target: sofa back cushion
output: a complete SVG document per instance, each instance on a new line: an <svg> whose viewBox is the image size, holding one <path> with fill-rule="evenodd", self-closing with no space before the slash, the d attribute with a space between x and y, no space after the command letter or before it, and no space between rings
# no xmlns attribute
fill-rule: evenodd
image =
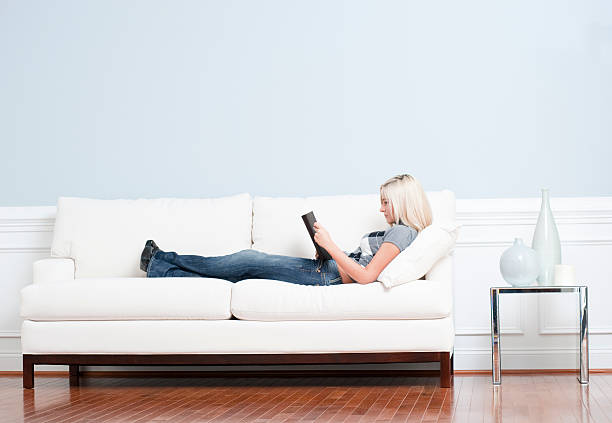
<svg viewBox="0 0 612 423"><path fill-rule="evenodd" d="M380 210L380 198L378 194L369 194L365 195L349 195L302 197L269 197L255 196L253 202L253 248L271 254L278 254L309 258L314 258L315 250L300 215L312 210L316 218L329 232L335 243L344 251L351 252L358 246L361 238L365 233L385 229L389 227ZM426 193L432 209L434 222L455 221L455 193L447 190Z"/></svg>
<svg viewBox="0 0 612 423"><path fill-rule="evenodd" d="M223 255L251 247L252 201L248 192L227 197L199 199L164 198L150 199L120 199L108 200L72 197L59 197L58 202L51 253L52 257L69 257L75 260L75 277L145 277L145 273L139 267L141 253L147 239L153 239L163 251L174 251L180 254Z"/></svg>

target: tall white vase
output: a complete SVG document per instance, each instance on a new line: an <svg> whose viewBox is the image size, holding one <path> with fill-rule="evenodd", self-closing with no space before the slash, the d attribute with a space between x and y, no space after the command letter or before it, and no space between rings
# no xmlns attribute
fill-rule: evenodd
<svg viewBox="0 0 612 423"><path fill-rule="evenodd" d="M554 285L554 266L561 263L561 250L558 232L550 206L549 199L549 189L542 189L542 201L539 215L532 242L532 248L537 252L540 268L540 272L537 280L539 285Z"/></svg>

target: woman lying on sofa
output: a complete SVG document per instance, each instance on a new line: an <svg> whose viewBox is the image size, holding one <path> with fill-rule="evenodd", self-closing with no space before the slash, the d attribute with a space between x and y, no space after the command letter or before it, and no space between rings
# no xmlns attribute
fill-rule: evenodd
<svg viewBox="0 0 612 423"><path fill-rule="evenodd" d="M404 174L393 177L380 186L381 211L391 227L386 230L367 233L363 236L357 249L348 255L335 244L327 230L316 221L314 241L332 256L331 260L312 259L270 254L250 249L246 249L229 255L209 257L193 255L180 255L174 252L164 252L152 240L148 240L141 255L140 268L147 273L147 277L207 277L223 279L234 282L246 279L268 279L284 281L304 285L332 285L355 282L365 284L376 281L380 273L397 255L411 244L419 232L432 223L432 214L430 204L420 183L410 175Z"/></svg>

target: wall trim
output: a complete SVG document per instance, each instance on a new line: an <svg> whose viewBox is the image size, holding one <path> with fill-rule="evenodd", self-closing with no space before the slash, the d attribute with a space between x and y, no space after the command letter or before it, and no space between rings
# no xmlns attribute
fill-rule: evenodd
<svg viewBox="0 0 612 423"><path fill-rule="evenodd" d="M509 241L463 241L457 240L455 248L463 248L486 247L492 247L496 248L509 247L513 244L513 240ZM561 241L561 246L607 246L612 245L612 239L599 239L597 240L579 240Z"/></svg>
<svg viewBox="0 0 612 423"><path fill-rule="evenodd" d="M49 248L45 248L25 247L0 247L0 254L3 253L48 253L50 254L51 249Z"/></svg>
<svg viewBox="0 0 612 423"><path fill-rule="evenodd" d="M578 335L579 328L575 327L551 326L546 326L538 331L539 334L544 335ZM593 328L589 327L589 335L603 335L612 334L612 327L599 327Z"/></svg>
<svg viewBox="0 0 612 423"><path fill-rule="evenodd" d="M466 327L464 328L457 328L455 331L455 336L491 336L491 332L490 327ZM511 327L509 328L503 328L501 331L501 335L524 335L524 331L519 327Z"/></svg>

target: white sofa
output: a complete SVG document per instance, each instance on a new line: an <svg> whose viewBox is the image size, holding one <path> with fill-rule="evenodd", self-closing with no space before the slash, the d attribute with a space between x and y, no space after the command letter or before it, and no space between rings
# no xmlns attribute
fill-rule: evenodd
<svg viewBox="0 0 612 423"><path fill-rule="evenodd" d="M138 263L146 239L154 239L161 249L182 254L221 255L249 248L269 253L314 258L314 249L300 216L311 209L343 251L353 251L364 233L389 227L379 211L379 195L347 195L298 198L252 197L246 193L222 198L198 199L161 198L157 199L115 200L59 197L50 257L33 263L33 282L21 291L23 378L25 388L34 387L34 364L69 364L71 384L78 384L79 365L161 365L440 362L441 387L449 387L452 381L454 334L452 290L453 277L452 250L434 264L423 279L388 288L378 281L365 285L306 286L271 280L246 280L236 283L214 278L146 278ZM455 197L451 191L427 192L434 214L434 222L455 221Z"/></svg>

